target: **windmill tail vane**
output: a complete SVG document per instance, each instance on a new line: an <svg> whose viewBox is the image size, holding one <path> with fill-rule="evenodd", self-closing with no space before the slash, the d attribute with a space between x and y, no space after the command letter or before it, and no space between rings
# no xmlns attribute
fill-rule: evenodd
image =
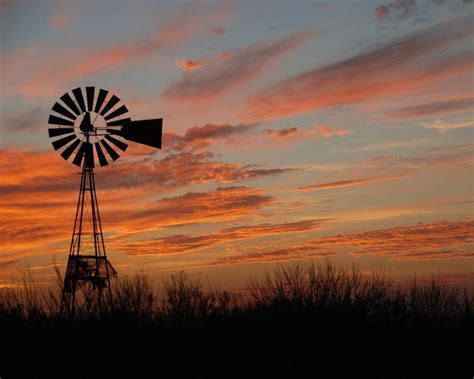
<svg viewBox="0 0 474 379"><path fill-rule="evenodd" d="M115 276L116 272L107 257L95 184L94 167L99 166L106 166L120 157L119 151L126 152L128 141L161 149L163 119L131 120L128 114L128 109L117 96L101 88L97 93L95 87L78 87L60 97L60 101L54 104L48 122L52 127L48 131L54 149L67 161L72 159L72 163L82 168L80 186L75 218L61 300L61 315L73 316L82 312L100 311L105 299L111 297L110 279Z"/></svg>

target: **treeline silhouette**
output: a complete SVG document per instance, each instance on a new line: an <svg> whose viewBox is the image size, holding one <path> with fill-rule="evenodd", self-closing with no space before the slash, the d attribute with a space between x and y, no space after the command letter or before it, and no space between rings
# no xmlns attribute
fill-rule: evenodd
<svg viewBox="0 0 474 379"><path fill-rule="evenodd" d="M385 274L378 272L365 275L355 268L346 268L327 262L281 266L261 277L250 280L244 292L230 292L204 287L200 281L189 279L185 273L174 274L164 281L161 291L156 291L148 277L142 274L120 277L114 282L112 299L107 299L101 312L82 313L70 320L59 315L61 277L58 269L58 285L42 291L27 272L22 289L6 289L0 292L0 378L89 378L93 377L114 378L325 378L361 376L367 378L472 377L472 343L474 335L474 297L458 287L447 287L434 277L428 281L413 280L409 285L397 285Z"/></svg>

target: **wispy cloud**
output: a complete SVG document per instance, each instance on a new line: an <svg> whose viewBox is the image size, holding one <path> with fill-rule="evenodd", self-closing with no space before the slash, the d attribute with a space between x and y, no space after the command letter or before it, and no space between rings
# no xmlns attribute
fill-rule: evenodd
<svg viewBox="0 0 474 379"><path fill-rule="evenodd" d="M112 169L101 172L101 182L104 187L110 190L124 190L137 189L148 192L157 191L164 191L192 185L210 183L230 183L282 174L300 170L299 168L283 167L271 167L255 164L228 163L219 161L213 153L204 150L194 151L193 147L199 143L205 143L210 138L217 138L216 134L234 133L227 129L211 128L212 132L206 129L198 129L190 133L183 143L193 144L191 149L179 149L174 152L170 152L160 159L152 156L138 156L133 159L120 160L115 163ZM77 186L76 167L63 161L55 151L35 151L24 149L6 149L0 151L0 173L2 180L0 191L4 198L8 196L43 194L75 191Z"/></svg>
<svg viewBox="0 0 474 379"><path fill-rule="evenodd" d="M329 138L335 136L345 136L353 134L354 132L353 130L341 129L336 129L326 125L314 125L311 127L306 129L302 129L294 127L286 129L268 129L264 130L264 133L273 137L277 139L286 139L298 137L305 138L313 137L315 136L323 138Z"/></svg>
<svg viewBox="0 0 474 379"><path fill-rule="evenodd" d="M384 176L361 178L348 180L344 180L333 182L329 182L310 185L302 186L298 187L297 190L302 191L316 191L334 189L344 188L364 185L377 183L404 178L406 175L393 175L391 176Z"/></svg>
<svg viewBox="0 0 474 379"><path fill-rule="evenodd" d="M438 116L459 112L472 112L474 104L474 98L471 97L467 98L462 98L439 101L402 108L394 110L388 112L390 116L401 119L408 119L425 118L440 117Z"/></svg>
<svg viewBox="0 0 474 379"><path fill-rule="evenodd" d="M12 113L3 112L0 118L2 122L2 128L4 132L10 133L14 133L28 131L38 131L45 126L41 124L44 122L45 113L42 108L32 108L24 111Z"/></svg>
<svg viewBox="0 0 474 379"><path fill-rule="evenodd" d="M418 31L347 59L321 67L310 70L270 86L258 92L249 103L246 115L253 120L269 119L327 106L353 103L386 96L392 96L419 89L428 84L441 81L447 78L461 75L471 70L473 56L473 52L464 52L441 58L431 58L430 62L420 63L420 59L430 54L452 46L459 41L474 34L470 17L464 17L447 21Z"/></svg>
<svg viewBox="0 0 474 379"><path fill-rule="evenodd" d="M163 93L164 98L172 100L178 100L210 98L217 96L236 85L249 81L258 74L263 72L276 62L278 58L292 51L309 39L315 33L311 32L302 32L292 34L284 38L268 43L256 43L245 48L232 51L227 57L231 59L219 60L215 60L199 71L185 72L183 77L180 81L169 86Z"/></svg>
<svg viewBox="0 0 474 379"><path fill-rule="evenodd" d="M468 259L474 258L474 250L472 245L474 237L474 220L462 220L460 221L441 221L429 224L421 224L385 229L374 230L362 233L346 234L315 239L306 242L294 244L282 249L268 251L264 253L246 254L227 257L213 261L212 265L225 264L232 264L303 258L309 257L313 258L337 254L341 252L348 252L355 256L363 256L368 255L385 257L394 260L431 260L463 258Z"/></svg>
<svg viewBox="0 0 474 379"><path fill-rule="evenodd" d="M163 138L168 141L168 146L176 150L181 150L187 148L200 148L208 146L213 141L225 139L254 131L259 125L257 124L239 125L219 124L221 125L211 124L207 124L199 127L192 127L186 130L186 132L182 136L174 134L168 134Z"/></svg>
<svg viewBox="0 0 474 379"><path fill-rule="evenodd" d="M440 132L444 133L451 130L463 128L474 127L474 120L472 119L456 121L451 121L435 120L431 122L421 124L422 127L428 129L435 129Z"/></svg>
<svg viewBox="0 0 474 379"><path fill-rule="evenodd" d="M392 1L385 1L374 9L374 16L376 20L380 22L389 20L396 21L407 19L414 19L418 21L424 20L428 14L437 8L443 8L446 10L455 8L462 9L462 7L473 1L471 0L454 1L442 0L429 0L425 1L415 0L396 0Z"/></svg>
<svg viewBox="0 0 474 379"><path fill-rule="evenodd" d="M207 192L191 192L184 195L153 201L156 195L174 189L183 189L187 186L209 183L231 183L281 174L292 170L283 168L266 168L262 166L215 162L213 153L182 150L159 159L148 156L119 161L109 170L101 171L97 190L102 194L101 209L111 231L126 225L135 232L177 224L200 222L215 222L219 220L229 220L255 211L272 203L276 200L261 190L244 187L229 187ZM78 187L77 168L62 161L55 152L38 152L25 150L9 149L0 151L0 175L2 179L0 186L0 219L9 220L0 227L0 245L4 251L21 251L37 252L47 245L68 238L70 232L71 212L75 205ZM130 198L135 199L133 209L130 204Z"/></svg>
<svg viewBox="0 0 474 379"><path fill-rule="evenodd" d="M374 15L377 21L382 21L388 18L403 19L408 17L412 17L419 14L418 8L416 0L396 0L382 4L378 6L374 9Z"/></svg>
<svg viewBox="0 0 474 379"><path fill-rule="evenodd" d="M264 195L261 189L254 189L246 187L237 187L236 186L219 188L208 192L190 193L180 196L162 199L153 204L149 204L146 210L134 213L133 217L129 217L130 223L134 224L139 223L142 225L149 224L151 220L160 225L173 225L186 224L196 222L211 222L231 220L239 216L248 214L273 203L275 200L272 196Z"/></svg>
<svg viewBox="0 0 474 379"><path fill-rule="evenodd" d="M160 51L189 41L204 31L206 23L220 21L229 17L230 9L228 5L223 4L209 9L205 8L188 7L183 9L173 20L164 25L160 26L150 38L137 37L105 48L93 45L85 46L77 46L73 48L64 50L57 54L39 54L34 57L36 63L35 68L9 89L29 97L36 98L57 96L57 92L68 82L87 76L124 67L135 62L140 62L147 58L151 58ZM11 66L7 74L16 76L17 67Z"/></svg>
<svg viewBox="0 0 474 379"><path fill-rule="evenodd" d="M262 224L254 226L246 226L223 229L209 234L195 236L185 235L175 235L168 237L144 241L132 242L120 242L120 248L132 255L159 255L178 254L192 252L205 248L229 242L247 239L252 239L266 236L293 233L299 233L311 230L319 229L326 219L312 219L308 220L278 224Z"/></svg>

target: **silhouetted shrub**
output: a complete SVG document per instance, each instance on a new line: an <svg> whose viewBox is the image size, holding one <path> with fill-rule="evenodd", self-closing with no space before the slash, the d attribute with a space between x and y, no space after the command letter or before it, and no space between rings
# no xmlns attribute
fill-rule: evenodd
<svg viewBox="0 0 474 379"><path fill-rule="evenodd" d="M389 367L374 377L397 377L393 370L398 367L469 367L469 350L462 348L474 338L474 298L461 289L443 285L440 278L422 281L414 280L407 285L395 284L384 272L373 272L366 276L354 267L345 268L327 262L320 263L281 265L261 277L250 280L244 296L234 293L204 287L199 280L192 280L184 273L169 275L158 292L146 275L120 276L111 287L111 298L106 298L101 312L91 310L76 318L66 319L59 314L61 276L57 269L56 284L50 287L40 287L29 272L25 272L22 288L6 289L0 292L0 334L6 362L0 361L0 377L63 377L65 367L51 362L51 356L56 357L56 362L69 362L69 358L96 349L105 360L115 361L118 365L100 366L101 360L89 361L87 371L68 372L67 377L135 377L158 364L162 377L314 377L316 372L321 377L336 377L334 367ZM432 377L445 371L436 370Z"/></svg>

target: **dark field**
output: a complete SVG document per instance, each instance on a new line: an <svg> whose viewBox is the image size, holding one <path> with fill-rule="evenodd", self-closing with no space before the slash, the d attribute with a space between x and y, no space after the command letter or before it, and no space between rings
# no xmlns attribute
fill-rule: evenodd
<svg viewBox="0 0 474 379"><path fill-rule="evenodd" d="M0 293L0 378L88 378L92 377L117 378L346 378L473 378L474 298L458 288L448 287L436 280L412 283L403 287L397 286L382 274L363 275L355 269L345 269L326 264L282 267L267 276L250 282L246 296L204 288L199 282L190 280L183 274L171 276L158 293L145 276L123 277L114 282L113 296L101 313L89 312L69 321L58 316L59 289L42 292L27 280L23 291L5 291Z"/></svg>

